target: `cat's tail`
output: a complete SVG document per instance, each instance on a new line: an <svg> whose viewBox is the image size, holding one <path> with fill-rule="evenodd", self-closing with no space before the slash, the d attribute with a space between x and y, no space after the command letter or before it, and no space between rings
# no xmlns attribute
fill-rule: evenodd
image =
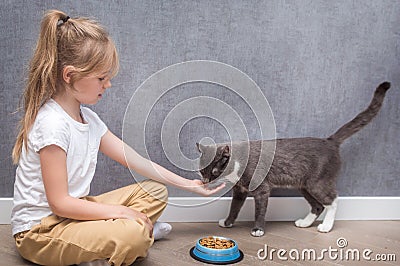
<svg viewBox="0 0 400 266"><path fill-rule="evenodd" d="M374 96L368 108L359 114L352 120L343 126L327 139L333 140L339 143L341 143L348 138L360 130L365 126L376 116L380 109L382 105L386 92L390 87L390 82L384 82L379 85L375 91Z"/></svg>

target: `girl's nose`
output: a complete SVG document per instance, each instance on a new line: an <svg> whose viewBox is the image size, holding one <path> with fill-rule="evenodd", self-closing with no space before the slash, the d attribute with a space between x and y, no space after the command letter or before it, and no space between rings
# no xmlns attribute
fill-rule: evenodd
<svg viewBox="0 0 400 266"><path fill-rule="evenodd" d="M104 85L104 89L105 87L106 89L111 87L112 86L111 81L109 78L105 83Z"/></svg>

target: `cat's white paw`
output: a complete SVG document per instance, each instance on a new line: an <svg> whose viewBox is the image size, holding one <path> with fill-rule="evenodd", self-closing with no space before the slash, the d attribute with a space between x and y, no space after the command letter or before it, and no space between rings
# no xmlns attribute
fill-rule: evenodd
<svg viewBox="0 0 400 266"><path fill-rule="evenodd" d="M323 223L319 225L318 226L317 228L319 232L326 233L330 232L333 226L334 225L326 224Z"/></svg>
<svg viewBox="0 0 400 266"><path fill-rule="evenodd" d="M225 219L220 219L218 223L220 227L229 228L230 228L234 225L233 224L225 225Z"/></svg>
<svg viewBox="0 0 400 266"><path fill-rule="evenodd" d="M255 237L260 237L264 235L264 230L258 229L254 229L251 231L251 235Z"/></svg>
<svg viewBox="0 0 400 266"><path fill-rule="evenodd" d="M303 219L299 219L295 221L295 225L298 227L303 228L309 227L312 223L311 224Z"/></svg>
<svg viewBox="0 0 400 266"><path fill-rule="evenodd" d="M303 219L297 219L299 220L295 221L295 225L298 227L305 228L311 226L316 219L317 217L318 216L312 213L310 213Z"/></svg>

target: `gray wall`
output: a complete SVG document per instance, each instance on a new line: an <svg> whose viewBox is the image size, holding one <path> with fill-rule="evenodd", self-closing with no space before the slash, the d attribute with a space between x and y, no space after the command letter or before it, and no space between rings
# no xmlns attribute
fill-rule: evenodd
<svg viewBox="0 0 400 266"><path fill-rule="evenodd" d="M157 71L172 64L188 60L203 59L218 61L234 66L250 76L259 86L267 98L274 114L278 137L327 136L366 107L377 84L385 80L393 82L378 118L342 145L343 166L338 186L340 196L399 196L400 126L399 92L400 78L400 6L398 0L388 1L365 0L353 1L183 1L1 1L0 6L0 56L1 60L0 81L0 197L12 196L15 169L11 162L10 154L16 133L15 129L19 115L13 114L22 93L26 68L38 35L40 19L44 11L53 8L63 10L71 16L93 16L108 28L119 49L121 68L119 75L113 80L113 88L108 91L103 100L93 108L116 135L121 136L124 112L133 93L144 80ZM254 117L241 99L224 88L209 84L189 84L173 89L159 100L148 120L146 142L151 159L182 175L194 178L193 173L188 173L173 166L163 154L160 139L161 124L170 110L178 103L193 96L206 95L219 98L237 110L242 115L247 127L253 128ZM226 140L226 133L220 124L205 118L199 118L192 121L181 130L180 139L183 153L192 159L198 156L194 144L206 135L220 141ZM101 155L91 193L96 194L134 182L130 172ZM171 188L170 196L185 196L189 193ZM250 138L254 139L259 136L259 131L250 129ZM292 192L280 191L275 195L292 195Z"/></svg>

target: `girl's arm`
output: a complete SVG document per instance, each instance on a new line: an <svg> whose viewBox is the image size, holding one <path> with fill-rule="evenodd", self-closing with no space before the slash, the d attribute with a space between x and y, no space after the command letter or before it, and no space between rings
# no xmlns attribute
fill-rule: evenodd
<svg viewBox="0 0 400 266"><path fill-rule="evenodd" d="M170 185L206 196L213 194L221 190L224 186L224 184L212 190L206 189L202 182L199 180L192 180L184 178L145 158L140 155L111 132L107 130L107 133L102 137L100 145L100 150L106 155L112 159L144 176L159 182Z"/></svg>
<svg viewBox="0 0 400 266"><path fill-rule="evenodd" d="M123 218L136 220L139 219L143 220L151 233L152 225L145 214L120 205L103 204L72 197L68 194L68 186L66 160L66 152L56 145L51 145L45 147L40 150L40 159L43 181L48 202L53 213L59 216L79 220L88 220L111 219Z"/></svg>

